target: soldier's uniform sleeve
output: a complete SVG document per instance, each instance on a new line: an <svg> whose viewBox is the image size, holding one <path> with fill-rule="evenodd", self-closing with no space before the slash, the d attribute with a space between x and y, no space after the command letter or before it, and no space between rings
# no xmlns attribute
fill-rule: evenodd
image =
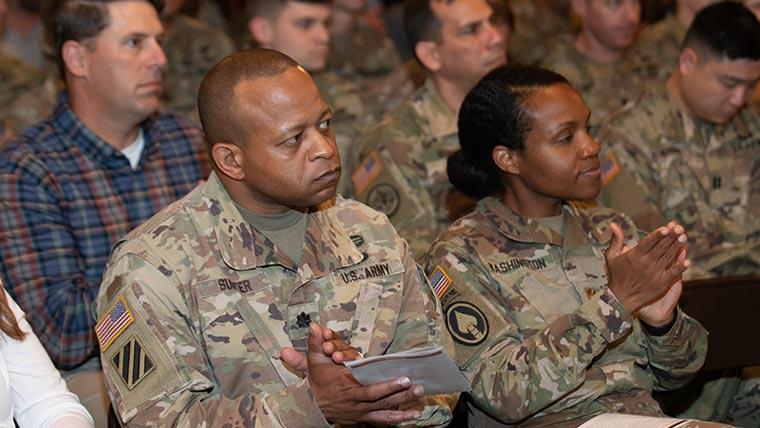
<svg viewBox="0 0 760 428"><path fill-rule="evenodd" d="M656 161L648 151L643 148L645 143L637 140L635 128L630 130L609 127L601 130L598 139L602 147L600 155L602 174L602 189L597 199L600 204L620 211L628 215L641 230L651 231L664 224L664 215L660 207L660 185L653 163Z"/></svg>
<svg viewBox="0 0 760 428"><path fill-rule="evenodd" d="M446 280L438 288L444 308L445 323L455 342L457 363L469 378L472 388L471 397L482 410L504 423L515 423L535 414L582 385L586 380L587 367L612 343L624 337L631 330L633 319L625 310L609 289L605 287L573 312L558 318L539 331L522 339L514 317L519 308L514 308L497 291L498 285L485 268L472 258L473 249L454 242L438 241L431 249L426 261L426 271L432 276L445 275Z"/></svg>
<svg viewBox="0 0 760 428"><path fill-rule="evenodd" d="M110 397L120 420L131 427L149 426L154 427L244 426L249 427L329 427L314 399L306 380L289 386L269 385L266 393L250 393L231 398L220 394L214 373L210 367L199 327L199 320L192 318L197 305L182 287L171 265L158 256L149 252L131 253L123 248L117 249L106 271L95 310L99 321L96 328L101 349L101 360Z"/></svg>
<svg viewBox="0 0 760 428"><path fill-rule="evenodd" d="M422 268L418 266L406 248L404 259L405 268L403 305L398 316L397 328L393 342L389 348L388 353L398 352L416 348L442 346L450 355L454 355L453 343L444 326L440 304L433 294ZM422 416L411 424L414 426L446 426L451 418L453 408L457 401L459 394L443 394L432 396L426 396L409 406L409 408L419 410Z"/></svg>
<svg viewBox="0 0 760 428"><path fill-rule="evenodd" d="M655 379L655 390L670 390L678 388L686 384L697 372L702 366L706 358L707 346L707 332L697 321L678 309L676 321L667 333L659 336L651 334L646 335L648 347L649 367ZM646 333L647 329L641 329Z"/></svg>
<svg viewBox="0 0 760 428"><path fill-rule="evenodd" d="M433 201L428 191L424 188L420 172L414 170L413 159L404 158L403 148L413 143L406 142L403 136L394 137L392 129L388 135L383 132L384 128L380 127L361 138L357 148L357 162L351 173L350 193L352 197L387 215L401 237L409 243L413 256L419 260L426 252L438 233Z"/></svg>

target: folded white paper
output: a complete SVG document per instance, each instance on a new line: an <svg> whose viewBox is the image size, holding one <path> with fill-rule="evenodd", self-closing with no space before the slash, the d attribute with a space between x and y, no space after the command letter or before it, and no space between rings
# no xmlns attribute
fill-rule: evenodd
<svg viewBox="0 0 760 428"><path fill-rule="evenodd" d="M404 376L408 377L413 384L418 384L424 387L426 395L432 395L466 391L470 391L469 383L453 361L441 347L405 351L397 353L370 357L345 363L353 375L361 384L366 385L387 381L397 377Z"/></svg>
<svg viewBox="0 0 760 428"><path fill-rule="evenodd" d="M578 427L581 428L720 428L727 428L732 426L719 423L661 417L653 417L624 414L604 414L593 418Z"/></svg>

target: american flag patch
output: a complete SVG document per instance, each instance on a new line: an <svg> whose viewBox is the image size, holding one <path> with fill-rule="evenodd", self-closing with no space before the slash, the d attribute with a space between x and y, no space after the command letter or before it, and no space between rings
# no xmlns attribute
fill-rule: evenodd
<svg viewBox="0 0 760 428"><path fill-rule="evenodd" d="M440 299L449 287L451 284L451 279L439 265L436 266L429 278L430 283L437 298Z"/></svg>
<svg viewBox="0 0 760 428"><path fill-rule="evenodd" d="M601 164L601 177L602 185L605 185L620 172L620 167L614 154L610 153Z"/></svg>
<svg viewBox="0 0 760 428"><path fill-rule="evenodd" d="M379 161L377 153L373 150L369 155L362 163L358 169L354 172L351 179L354 186L355 191L357 195L360 195L378 175L382 171L382 167Z"/></svg>
<svg viewBox="0 0 760 428"><path fill-rule="evenodd" d="M134 320L130 310L127 305L124 296L120 295L116 302L108 311L102 319L95 325L95 330L100 346L101 352L105 352L113 342Z"/></svg>

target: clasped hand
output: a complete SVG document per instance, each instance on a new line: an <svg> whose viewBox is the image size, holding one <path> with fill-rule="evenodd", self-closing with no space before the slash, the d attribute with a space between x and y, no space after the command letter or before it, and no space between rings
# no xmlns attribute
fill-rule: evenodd
<svg viewBox="0 0 760 428"><path fill-rule="evenodd" d="M313 394L325 418L333 423L344 424L368 423L386 425L414 420L420 417L420 412L416 410L398 410L399 407L417 400L424 395L424 388L419 385L412 385L408 378L401 377L385 382L364 386L358 383L342 363L362 358L361 353L338 338L334 332L315 323L309 325L308 352L306 356L291 348L284 348L281 353L282 361L306 375Z"/></svg>
<svg viewBox="0 0 760 428"><path fill-rule="evenodd" d="M686 237L683 227L672 221L668 225L659 228L642 239L635 247L629 248L625 246L623 232L617 224L612 224L613 237L606 253L606 259L608 274L608 286L629 313L638 312L639 319L655 327L664 325L671 321L682 289L681 275L690 265L690 261L686 259Z"/></svg>

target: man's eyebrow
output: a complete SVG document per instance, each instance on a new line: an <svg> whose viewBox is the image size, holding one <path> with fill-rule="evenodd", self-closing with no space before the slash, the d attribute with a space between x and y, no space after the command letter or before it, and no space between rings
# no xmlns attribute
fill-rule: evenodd
<svg viewBox="0 0 760 428"><path fill-rule="evenodd" d="M293 132L300 132L309 126L307 121L303 121L294 124L285 128L281 132L284 136ZM327 106L321 111L320 117L323 117L331 113L331 110L329 106Z"/></svg>

